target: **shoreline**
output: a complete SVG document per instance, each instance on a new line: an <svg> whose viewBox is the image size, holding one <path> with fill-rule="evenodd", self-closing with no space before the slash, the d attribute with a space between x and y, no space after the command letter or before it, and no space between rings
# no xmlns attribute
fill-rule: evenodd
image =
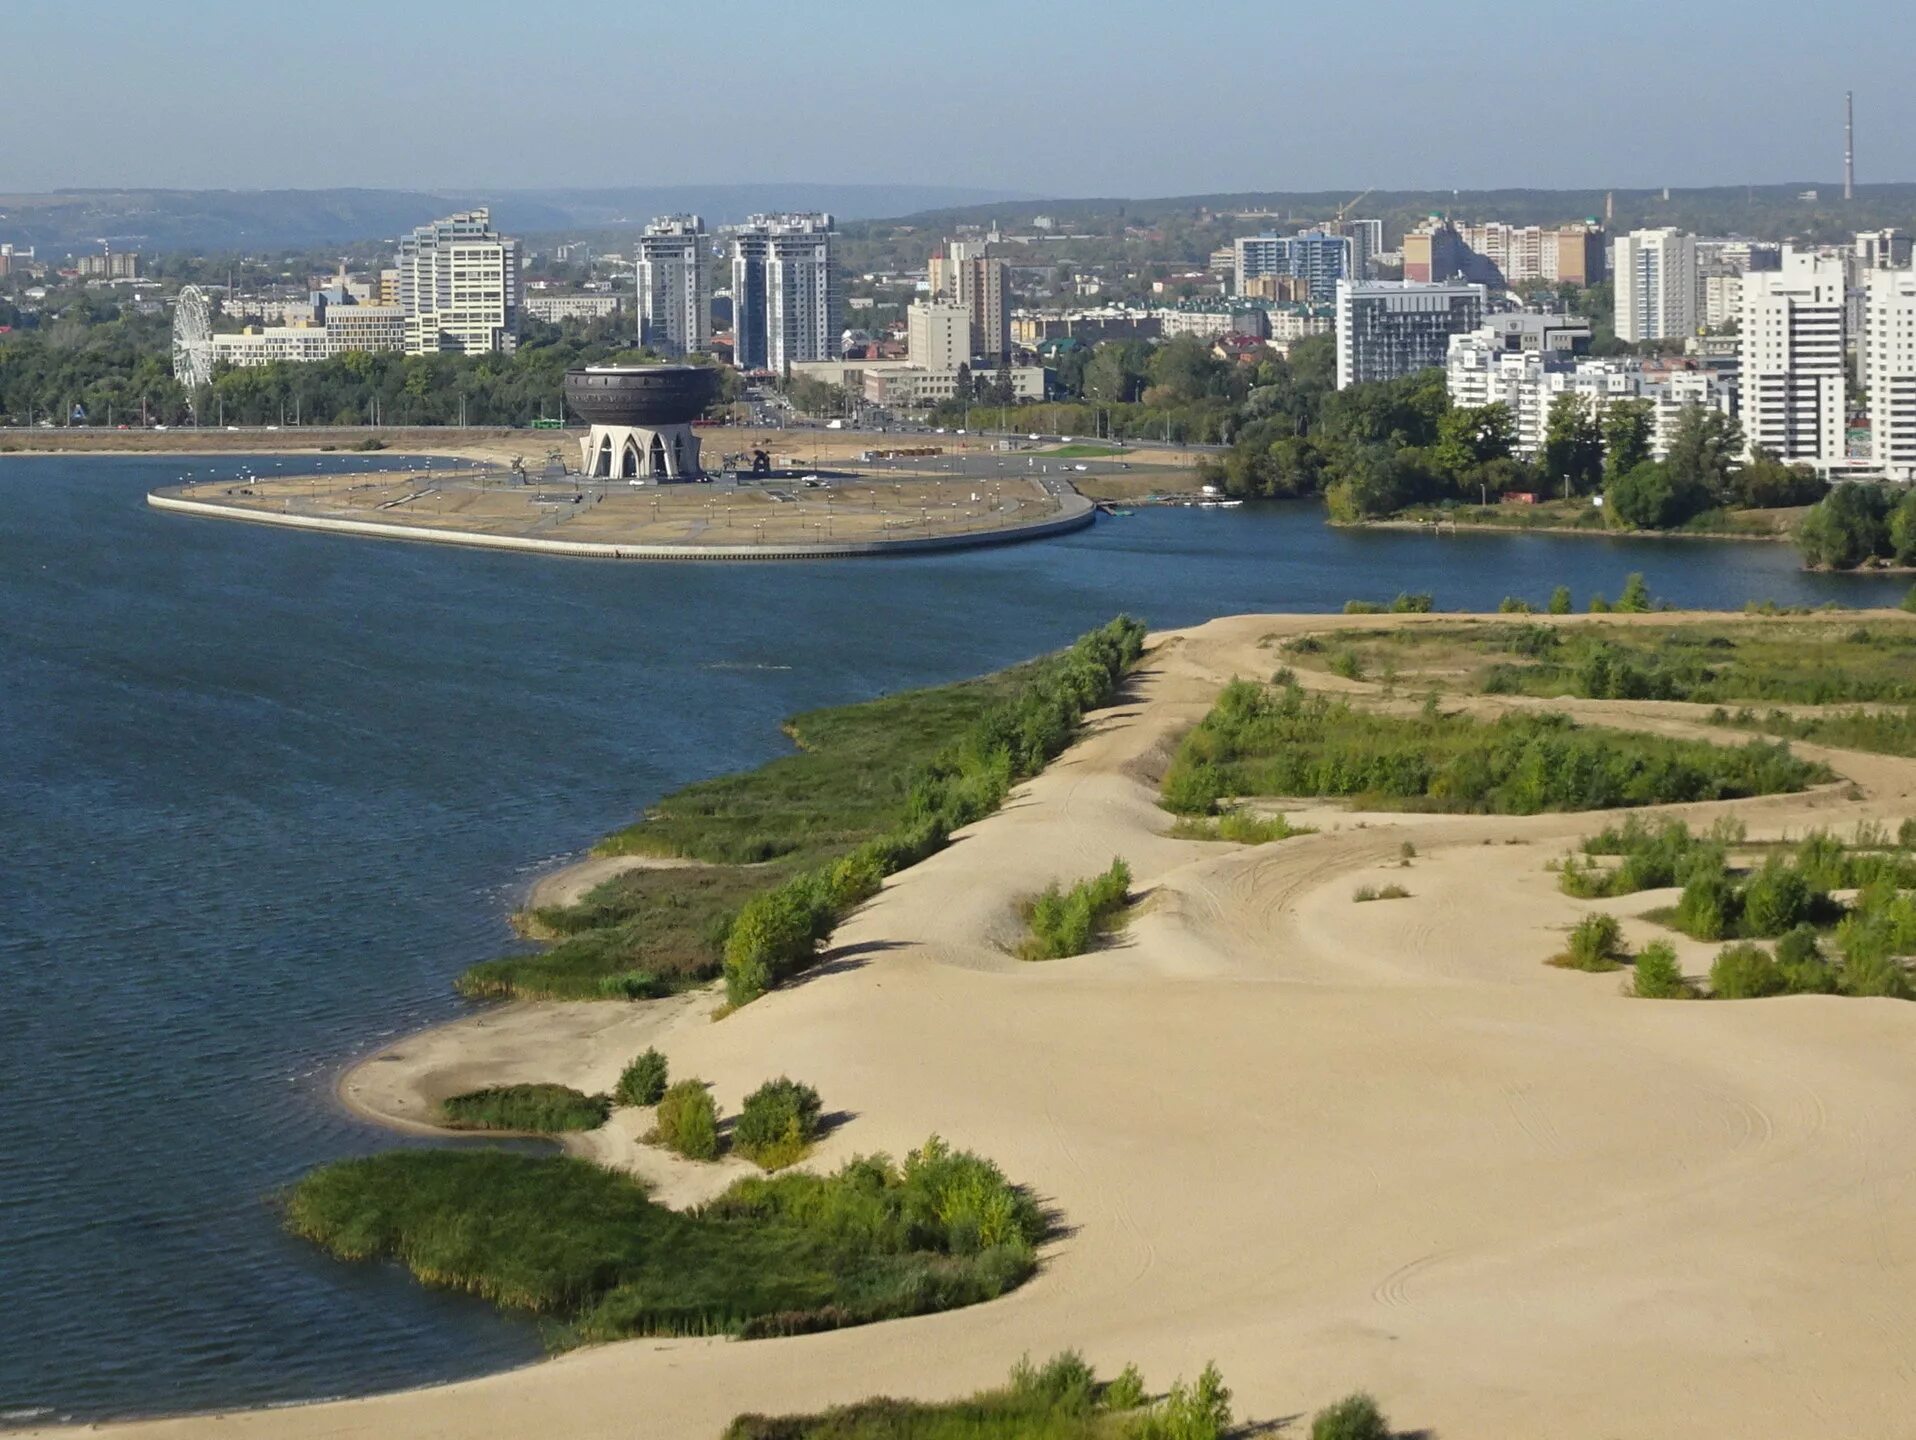
<svg viewBox="0 0 1916 1440"><path fill-rule="evenodd" d="M975 531L890 540L856 540L756 545L657 544L564 540L277 512L186 498L167 492L180 487L163 487L147 493L147 504L156 509L198 517L269 525L353 537L471 547L575 558L650 561L781 561L872 557L942 552L995 546L1051 537L1090 527L1097 520L1097 505L1073 489L1058 495L1060 513L1043 519Z"/></svg>
<svg viewBox="0 0 1916 1440"><path fill-rule="evenodd" d="M1704 540L1767 543L1788 543L1792 537L1786 533L1772 534L1632 529L1626 530L1558 525L1503 525L1492 522L1443 522L1397 518L1340 522L1325 520L1326 525L1349 530L1371 529L1428 532L1435 534L1540 534L1576 536L1603 539L1656 540ZM1438 527L1445 523L1451 526L1447 533Z"/></svg>
<svg viewBox="0 0 1916 1440"><path fill-rule="evenodd" d="M1155 1389L1217 1357L1248 1418L1297 1413L1358 1385L1377 1391L1399 1424L1452 1435L1607 1437L1627 1412L1635 1434L1697 1424L1728 1434L1778 1421L1804 1437L1884 1433L1902 1405L1878 1376L1898 1337L1880 1318L1906 1289L1916 1222L1875 1194L1867 1157L1916 1134L1916 1122L1878 1109L1885 1082L1916 1083L1906 1012L1894 1002L1791 1000L1665 1007L1621 1000L1615 978L1552 971L1539 962L1570 917L1602 908L1643 936L1645 896L1581 903L1560 896L1543 860L1614 812L1517 817L1292 809L1319 833L1256 848L1171 838L1153 783L1167 748L1233 674L1269 670L1269 636L1451 622L1459 616L1237 616L1153 636L1132 696L1089 718L1078 743L949 848L899 875L842 926L819 972L712 1025L691 994L644 1004L513 1002L418 1031L352 1063L338 1083L376 1066L421 1094L446 1065L534 1065L587 1089L648 1025L731 1105L753 1082L785 1066L853 1117L821 1144L817 1163L918 1143L929 1126L992 1157L1059 1207L1073 1231L1026 1286L984 1306L781 1341L628 1340L470 1379L362 1397L92 1426L100 1433L192 1437L212 1414L238 1436L512 1437L544 1425L577 1437L628 1436L636 1413L662 1434L717 1435L734 1413L820 1408L875 1392L938 1399L999 1380L1015 1355L1078 1346L1104 1374L1137 1359ZM1010 959L995 941L1018 895L1104 864L1119 851L1152 904L1108 950L1036 967ZM1905 814L1916 761L1836 752L1864 799L1847 788L1633 812L1746 818L1755 831ZM1573 700L1569 714L1668 733L1706 733L1703 704ZM720 1169L637 1155L668 1201L730 1180ZM1737 612L1553 617L1554 623L1658 625L1747 618ZM1413 896L1395 905L1351 907L1355 879L1403 873ZM635 1163L627 1136L607 1133L592 1158ZM589 855L530 884L580 883ZM1417 860L1400 872L1399 845L1414 836Z"/></svg>

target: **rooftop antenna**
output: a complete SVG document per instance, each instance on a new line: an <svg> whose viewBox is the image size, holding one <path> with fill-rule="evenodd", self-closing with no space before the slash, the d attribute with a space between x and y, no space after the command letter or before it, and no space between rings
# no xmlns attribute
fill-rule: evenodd
<svg viewBox="0 0 1916 1440"><path fill-rule="evenodd" d="M1846 91L1845 151L1844 156L1844 201L1853 201L1854 172L1853 163L1854 158L1853 141L1853 92Z"/></svg>

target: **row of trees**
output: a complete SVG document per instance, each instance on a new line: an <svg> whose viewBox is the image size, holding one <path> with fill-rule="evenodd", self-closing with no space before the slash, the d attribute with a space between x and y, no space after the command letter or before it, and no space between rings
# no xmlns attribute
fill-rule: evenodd
<svg viewBox="0 0 1916 1440"><path fill-rule="evenodd" d="M1234 495L1287 498L1322 494L1337 519L1356 520L1386 515L1414 505L1457 501L1480 502L1508 492L1534 492L1562 498L1602 494L1612 523L1633 528L1672 528L1719 507L1762 508L1813 503L1828 489L1808 468L1784 466L1763 455L1742 463L1743 437L1734 418L1695 406L1677 420L1664 460L1653 460L1656 414L1647 400L1620 401L1597 407L1582 396L1558 395L1547 416L1544 444L1533 460L1515 455L1515 419L1506 405L1452 406L1442 371L1434 369L1387 382L1333 388L1330 340L1301 341L1268 379L1251 390L1239 412L1247 419L1230 454L1211 466L1207 478Z"/></svg>
<svg viewBox="0 0 1916 1440"><path fill-rule="evenodd" d="M1848 570L1871 562L1886 561L1905 566L1916 565L1916 490L1891 488L1881 485L1854 483L1837 486L1806 515L1796 534L1799 547L1808 565Z"/></svg>
<svg viewBox="0 0 1916 1440"><path fill-rule="evenodd" d="M473 356L352 352L324 361L225 369L196 394L189 394L171 375L171 328L167 319L87 302L34 329L0 337L0 424L23 426L46 420L64 424L79 406L89 423L231 424L412 425L522 425L542 416L564 417L563 373L572 366L648 357L633 348L623 326L527 324L516 353ZM735 399L743 384L727 367L720 401Z"/></svg>

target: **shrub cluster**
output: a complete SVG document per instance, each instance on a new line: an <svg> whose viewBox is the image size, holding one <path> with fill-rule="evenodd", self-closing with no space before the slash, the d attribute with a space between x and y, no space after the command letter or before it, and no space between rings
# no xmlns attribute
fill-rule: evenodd
<svg viewBox="0 0 1916 1440"><path fill-rule="evenodd" d="M1593 972L1613 971L1629 956L1619 923L1613 916L1592 912L1584 916L1572 927L1565 950L1548 962L1561 967Z"/></svg>
<svg viewBox="0 0 1916 1440"><path fill-rule="evenodd" d="M903 823L832 863L802 873L746 903L726 936L723 963L728 999L734 1006L747 1003L813 960L820 943L850 909L876 892L883 879L941 849L953 831L994 811L1013 784L1036 773L1070 743L1085 713L1109 702L1122 679L1142 653L1144 626L1129 617L1120 617L1080 638L1069 650L1037 667L1014 698L986 712L964 737L929 764L912 786Z"/></svg>
<svg viewBox="0 0 1916 1440"><path fill-rule="evenodd" d="M716 1159L720 1152L717 1106L705 1083L695 1078L676 1082L665 1090L658 1104L655 1128L646 1139L659 1144L688 1159L707 1161Z"/></svg>
<svg viewBox="0 0 1916 1440"><path fill-rule="evenodd" d="M1630 992L1639 998L1662 999L1694 998L1698 991L1683 973L1674 948L1668 941L1659 940L1645 946L1636 958Z"/></svg>
<svg viewBox="0 0 1916 1440"><path fill-rule="evenodd" d="M1756 870L1738 878L1719 857L1699 858L1689 867L1680 898L1669 921L1675 928L1695 939L1775 938L1797 927L1831 918L1835 908L1826 891L1812 884L1808 873L1790 858L1773 854Z"/></svg>
<svg viewBox="0 0 1916 1440"><path fill-rule="evenodd" d="M1309 827L1293 825L1284 815L1261 816L1242 808L1230 808L1214 817L1198 816L1181 816L1174 825L1171 834L1176 838L1225 841L1246 845L1261 845L1315 832Z"/></svg>
<svg viewBox="0 0 1916 1440"><path fill-rule="evenodd" d="M1026 916L1029 933L1018 953L1027 960L1051 960L1085 953L1111 928L1127 902L1131 880L1129 866L1117 857L1106 871L1063 892L1055 882L1031 902Z"/></svg>
<svg viewBox="0 0 1916 1440"><path fill-rule="evenodd" d="M615 1088L613 1097L617 1104L628 1106L648 1106L658 1104L666 1092L669 1075L666 1057L655 1048L649 1048L625 1067Z"/></svg>
<svg viewBox="0 0 1916 1440"><path fill-rule="evenodd" d="M1209 815L1226 796L1340 796L1402 808L1520 814L1731 798L1795 790L1829 777L1825 768L1796 759L1785 745L1754 741L1734 749L1631 732L1581 728L1558 714L1512 714L1485 723L1427 705L1420 716L1401 716L1358 710L1332 697L1235 680L1224 689L1212 711L1184 738L1162 785L1163 804L1179 813Z"/></svg>
<svg viewBox="0 0 1916 1440"><path fill-rule="evenodd" d="M1046 1222L1034 1203L988 1162L932 1140L899 1168L882 1156L855 1160L829 1177L795 1174L741 1180L711 1204L686 1213L656 1205L635 1178L571 1158L468 1149L399 1150L324 1166L302 1179L286 1196L287 1228L345 1259L396 1258L419 1279L567 1321L566 1339L599 1340L646 1334L795 1334L945 1309L993 1298L1029 1277Z"/></svg>
<svg viewBox="0 0 1916 1440"><path fill-rule="evenodd" d="M818 1136L821 1111L821 1098L813 1087L782 1077L766 1082L746 1098L732 1133L732 1148L766 1170L782 1169L803 1157Z"/></svg>
<svg viewBox="0 0 1916 1440"><path fill-rule="evenodd" d="M603 1095L590 1096L572 1088L555 1084L534 1083L489 1087L450 1097L441 1103L445 1121L452 1128L553 1133L594 1129L603 1124L609 1115L610 1101Z"/></svg>
<svg viewBox="0 0 1916 1440"><path fill-rule="evenodd" d="M1718 822L1707 836L1694 835L1682 821L1670 820L1648 824L1631 815L1620 825L1611 825L1582 843L1583 862L1569 856L1560 866L1559 886L1565 894L1584 899L1607 898L1684 883L1698 869L1720 868L1725 862L1728 845L1742 840L1742 827L1735 821ZM1592 856L1619 856L1619 864L1607 869L1597 867Z"/></svg>

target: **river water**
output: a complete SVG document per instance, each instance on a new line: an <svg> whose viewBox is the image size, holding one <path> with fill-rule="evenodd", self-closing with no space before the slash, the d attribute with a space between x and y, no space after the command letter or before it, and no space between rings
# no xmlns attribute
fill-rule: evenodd
<svg viewBox="0 0 1916 1440"><path fill-rule="evenodd" d="M158 514L141 497L182 472L236 474L244 461L0 457L0 1147L0 1417L81 1419L311 1399L473 1375L537 1357L534 1327L414 1285L390 1268L337 1265L279 1233L269 1196L314 1163L407 1142L347 1117L330 1098L340 1066L394 1035L459 1013L450 977L510 943L503 917L533 873L623 822L665 789L782 753L779 718L798 710L978 673L1059 644L1123 608L1163 627L1245 610L1336 610L1346 598L1430 589L1441 608L1491 608L1506 593L1541 601L1554 584L1615 596L1630 569L1678 604L1895 603L1906 581L1802 575L1787 546L1331 531L1312 508L1142 512L1063 539L946 556L791 565L675 566L559 560L304 534Z"/></svg>

